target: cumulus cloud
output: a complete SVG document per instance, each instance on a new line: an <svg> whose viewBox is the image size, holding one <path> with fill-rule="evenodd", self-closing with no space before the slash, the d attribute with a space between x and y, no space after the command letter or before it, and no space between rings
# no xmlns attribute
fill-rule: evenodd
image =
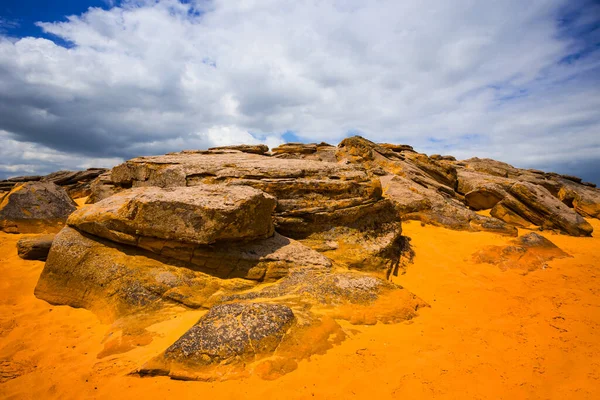
<svg viewBox="0 0 600 400"><path fill-rule="evenodd" d="M62 22L45 21L37 25L57 40L27 37L16 40L0 36L0 127L14 148L24 144L45 149L46 160L26 160L17 152L7 155L4 162L46 169L52 160L85 159L111 160L184 149L245 142L278 145L289 131L304 141L336 142L355 132L377 141L413 144L419 151L454 154L460 157L490 156L524 167L568 168L570 160L592 163L600 158L600 78L600 58L597 52L599 9L593 2L572 6L572 2L549 0L483 2L438 0L429 2L384 0L375 2L355 1L208 1L142 0L124 2L107 10L96 8Z"/></svg>

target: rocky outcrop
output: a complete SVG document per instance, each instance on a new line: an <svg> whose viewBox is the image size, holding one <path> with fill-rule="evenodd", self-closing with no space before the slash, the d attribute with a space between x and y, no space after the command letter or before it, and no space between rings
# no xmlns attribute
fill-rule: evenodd
<svg viewBox="0 0 600 400"><path fill-rule="evenodd" d="M9 233L33 233L56 232L62 228L68 216L76 209L76 205L64 189L50 182L27 182L16 186L5 196L0 204L0 229Z"/></svg>
<svg viewBox="0 0 600 400"><path fill-rule="evenodd" d="M532 224L547 229L554 229L573 236L590 236L593 228L585 219L567 206L543 187L526 182L516 182L509 189L510 196L506 196L503 200L496 204L492 210L491 215L514 225L526 227Z"/></svg>
<svg viewBox="0 0 600 400"><path fill-rule="evenodd" d="M215 147L209 148L209 150L237 150L246 153L256 154L263 155L269 151L269 147L263 144L257 145L235 145Z"/></svg>
<svg viewBox="0 0 600 400"><path fill-rule="evenodd" d="M0 191L5 190L11 190L17 183L34 182L50 182L60 186L66 190L70 197L74 199L89 196L91 192L91 182L100 175L108 171L103 168L91 168L83 171L58 171L45 176L23 176L11 178L0 182Z"/></svg>
<svg viewBox="0 0 600 400"><path fill-rule="evenodd" d="M291 269L328 269L332 264L327 258L297 242L273 232L271 213L275 205L275 198L250 187L200 185L195 187L174 189L150 187L128 190L77 211L68 221L69 227L62 230L56 237L36 289L37 296L54 304L64 304L92 309L110 320L136 311L142 308L158 308L173 302L192 307L208 306L213 293L251 287L257 282L276 280L287 275Z"/></svg>
<svg viewBox="0 0 600 400"><path fill-rule="evenodd" d="M335 155L336 151L336 147L323 142L318 144L314 143L309 144L295 143L287 143L273 149L272 152L273 157L287 159L303 159L330 162L338 162Z"/></svg>
<svg viewBox="0 0 600 400"><path fill-rule="evenodd" d="M474 262L496 265L503 270L514 269L520 269L528 272L538 269L548 267L547 263L552 260L561 258L570 257L570 255L566 253L549 240L536 233L532 232L511 241L509 245L505 246L489 246L477 252L473 256Z"/></svg>
<svg viewBox="0 0 600 400"><path fill-rule="evenodd" d="M457 182L457 171L444 163L429 159L424 155L410 151L396 152L360 137L351 137L340 143L337 156L342 161L359 164L380 175L382 184L385 189L384 195L395 203L403 220L416 220L452 229L474 231L489 231L514 236L518 233L515 228L495 219L479 215L464 206L453 189Z"/></svg>
<svg viewBox="0 0 600 400"><path fill-rule="evenodd" d="M42 235L30 236L20 239L17 243L18 256L23 259L28 260L37 260L44 261L46 260L55 236L54 234L44 234Z"/></svg>
<svg viewBox="0 0 600 400"><path fill-rule="evenodd" d="M400 256L401 224L393 204L381 197L381 185L379 180L360 166L303 159L284 159L230 151L206 151L192 153L188 152L152 157L142 157L130 160L114 168L111 175L113 184L121 188L146 186L173 187L193 186L205 184L233 186L249 186L263 191L278 199L273 217L276 230L283 235L298 240L320 251L325 248L330 249L353 248L346 255L355 254L354 258L347 257L340 263L344 265L360 268L385 270L392 263L398 262Z"/></svg>

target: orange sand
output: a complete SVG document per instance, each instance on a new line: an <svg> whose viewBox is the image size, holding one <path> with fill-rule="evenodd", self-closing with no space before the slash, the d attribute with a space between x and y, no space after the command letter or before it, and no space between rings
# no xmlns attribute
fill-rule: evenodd
<svg viewBox="0 0 600 400"><path fill-rule="evenodd" d="M62 306L52 306L33 297L33 290L43 266L43 262L23 261L16 256L15 244L20 235L0 234L0 398L70 399L93 398L178 398L237 399L254 397L283 399L384 398L412 399L419 398L507 398L599 399L600 390L600 238L575 238L543 232L544 236L575 257L551 261L548 268L524 274L518 270L501 271L497 266L472 263L471 254L484 246L505 244L511 239L491 234L457 232L412 222L404 224L404 233L411 237L417 256L406 274L394 279L430 304L431 308L422 309L414 320L396 325L354 326L342 323L350 337L326 353L301 362L298 369L274 381L263 380L257 377L223 382L181 382L162 377L142 378L126 375L164 349L182 334L202 315L201 311L182 311L149 328L154 334L140 337L137 343L121 341L118 330L102 324L90 311ZM600 232L600 220L590 220L596 232Z"/></svg>

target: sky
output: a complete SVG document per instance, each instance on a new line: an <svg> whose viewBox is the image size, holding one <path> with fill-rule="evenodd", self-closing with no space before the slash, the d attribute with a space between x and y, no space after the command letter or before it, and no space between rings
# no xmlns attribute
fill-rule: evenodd
<svg viewBox="0 0 600 400"><path fill-rule="evenodd" d="M579 175L600 185L600 2L596 0L501 0L495 1L455 0L372 0L188 0L57 0L51 1L3 0L0 6L0 177L48 173L56 170L112 166L136 156L238 143L265 143L273 147L287 141L339 143L343 138L358 134L377 142L410 144L422 153L452 154L458 158L489 157L521 167Z"/></svg>

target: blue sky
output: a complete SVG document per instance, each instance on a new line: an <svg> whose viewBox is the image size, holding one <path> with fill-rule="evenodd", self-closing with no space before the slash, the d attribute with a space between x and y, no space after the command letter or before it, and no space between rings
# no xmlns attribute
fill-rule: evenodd
<svg viewBox="0 0 600 400"><path fill-rule="evenodd" d="M433 0L425 5L420 0L366 2L355 0L337 2L266 0L261 2L149 0L115 2L62 0L49 2L4 0L0 6L0 161L0 177L113 164L133 156L225 144L261 141L273 146L287 140L338 143L345 136L358 133L376 141L411 144L421 152L496 158L520 166L577 174L600 184L600 4L596 1L546 0L487 2Z"/></svg>

